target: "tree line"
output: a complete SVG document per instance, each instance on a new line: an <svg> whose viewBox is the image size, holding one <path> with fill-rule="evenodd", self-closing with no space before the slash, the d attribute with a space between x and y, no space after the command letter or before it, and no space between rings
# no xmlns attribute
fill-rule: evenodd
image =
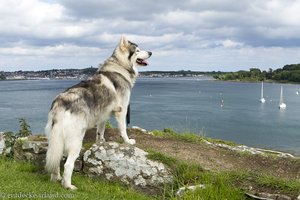
<svg viewBox="0 0 300 200"><path fill-rule="evenodd" d="M277 69L272 71L271 67L268 71L261 71L260 69L256 68L252 68L251 67L249 71L242 70L235 72L223 72L216 74L213 76L215 79L229 81L229 80L238 81L262 81L266 80L282 82L300 82L300 64L289 64L291 65L286 65L282 68Z"/></svg>

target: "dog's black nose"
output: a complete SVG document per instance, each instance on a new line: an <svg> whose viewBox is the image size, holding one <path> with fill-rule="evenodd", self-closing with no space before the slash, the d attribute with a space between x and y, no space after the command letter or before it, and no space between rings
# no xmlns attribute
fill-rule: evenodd
<svg viewBox="0 0 300 200"><path fill-rule="evenodd" d="M153 53L148 51L149 56L153 55L151 54Z"/></svg>

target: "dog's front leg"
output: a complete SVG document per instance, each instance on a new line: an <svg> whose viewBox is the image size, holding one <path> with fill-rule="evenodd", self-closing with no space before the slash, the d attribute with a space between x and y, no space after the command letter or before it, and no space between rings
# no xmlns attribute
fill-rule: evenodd
<svg viewBox="0 0 300 200"><path fill-rule="evenodd" d="M98 123L97 126L96 144L98 145L102 142L105 142L104 134L105 130L105 127L106 121L102 121Z"/></svg>
<svg viewBox="0 0 300 200"><path fill-rule="evenodd" d="M122 111L120 112L115 113L116 120L118 124L118 126L120 133L121 137L123 138L124 142L132 145L136 143L137 142L133 139L129 139L127 134L126 127L126 119L127 109L122 109Z"/></svg>

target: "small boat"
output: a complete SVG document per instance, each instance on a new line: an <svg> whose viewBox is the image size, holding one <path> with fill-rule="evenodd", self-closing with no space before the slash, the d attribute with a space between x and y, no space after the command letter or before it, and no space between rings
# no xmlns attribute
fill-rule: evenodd
<svg viewBox="0 0 300 200"><path fill-rule="evenodd" d="M221 99L221 105L220 103L221 108L224 107L224 101L225 100Z"/></svg>
<svg viewBox="0 0 300 200"><path fill-rule="evenodd" d="M220 95L220 107L223 108L224 106L224 100L221 92Z"/></svg>
<svg viewBox="0 0 300 200"><path fill-rule="evenodd" d="M299 95L299 92L297 90L296 95Z"/></svg>
<svg viewBox="0 0 300 200"><path fill-rule="evenodd" d="M262 81L261 88L261 97L260 101L261 103L265 103L265 98L263 96L263 83Z"/></svg>
<svg viewBox="0 0 300 200"><path fill-rule="evenodd" d="M279 109L285 109L286 107L286 105L283 100L283 88L281 85L280 98L279 105Z"/></svg>

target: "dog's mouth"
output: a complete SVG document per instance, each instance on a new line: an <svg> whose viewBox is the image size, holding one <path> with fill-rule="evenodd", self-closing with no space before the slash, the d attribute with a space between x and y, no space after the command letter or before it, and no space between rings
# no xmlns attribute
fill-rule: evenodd
<svg viewBox="0 0 300 200"><path fill-rule="evenodd" d="M139 65L143 66L147 66L148 64L146 60L146 59L137 58L136 63Z"/></svg>

